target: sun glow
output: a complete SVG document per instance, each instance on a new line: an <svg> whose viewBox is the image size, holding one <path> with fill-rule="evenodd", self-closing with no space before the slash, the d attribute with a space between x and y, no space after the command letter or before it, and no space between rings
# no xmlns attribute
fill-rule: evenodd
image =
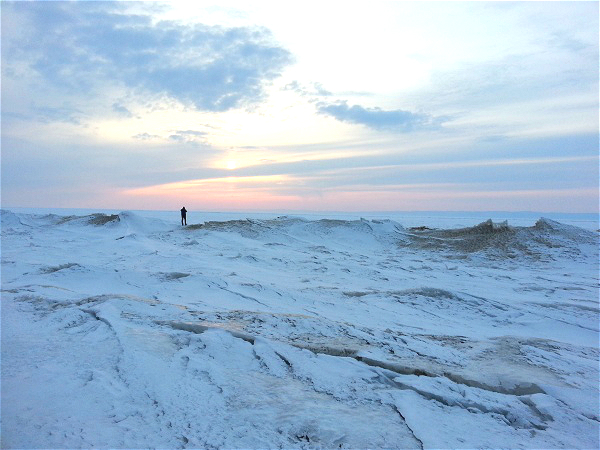
<svg viewBox="0 0 600 450"><path fill-rule="evenodd" d="M233 170L237 168L237 164L235 160L228 160L226 163L226 168L229 170Z"/></svg>
<svg viewBox="0 0 600 450"><path fill-rule="evenodd" d="M285 208L287 204L296 204L299 196L280 191L284 187L294 182L293 178L283 175L269 175L265 176L252 176L240 177L232 176L204 179L196 179L126 190L121 193L129 198L129 204L133 198L140 200L151 199L154 206L161 204L168 209L169 205L184 203L188 209L195 208L224 209Z"/></svg>

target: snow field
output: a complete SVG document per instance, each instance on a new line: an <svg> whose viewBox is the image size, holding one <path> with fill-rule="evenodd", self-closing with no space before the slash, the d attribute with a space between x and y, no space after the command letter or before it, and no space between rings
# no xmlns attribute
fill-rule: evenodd
<svg viewBox="0 0 600 450"><path fill-rule="evenodd" d="M531 228L489 223L462 229L410 229L390 220L309 220L299 217L212 221L186 227L134 214L71 216L20 214L2 210L2 448L475 448L597 448L598 440L598 236L593 232L543 219Z"/></svg>

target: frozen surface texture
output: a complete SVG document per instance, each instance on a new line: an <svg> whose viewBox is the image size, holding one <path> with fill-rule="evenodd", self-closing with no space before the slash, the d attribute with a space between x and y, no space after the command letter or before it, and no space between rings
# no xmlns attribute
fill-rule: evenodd
<svg viewBox="0 0 600 450"><path fill-rule="evenodd" d="M2 210L2 448L599 448L598 335L598 233L542 218L533 226L516 227L490 221L466 228L405 227L391 220L308 219L297 217L212 221L186 227L130 212L81 216L35 215Z"/></svg>

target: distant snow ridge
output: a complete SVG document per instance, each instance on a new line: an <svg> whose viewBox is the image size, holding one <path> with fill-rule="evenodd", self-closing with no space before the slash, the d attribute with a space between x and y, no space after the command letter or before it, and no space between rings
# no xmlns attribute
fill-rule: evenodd
<svg viewBox="0 0 600 450"><path fill-rule="evenodd" d="M498 258L554 259L558 254L574 257L582 252L581 246L598 246L600 236L596 233L541 217L533 227L512 227L507 221L496 223L490 219L472 227L453 229L434 229L424 226L407 229L397 222L390 220L351 220L331 219L309 220L301 217L282 216L267 220L253 219L221 221L211 221L187 226L185 230L191 232L214 232L235 233L244 238L283 245L303 240L334 242L346 246L362 244L391 245L438 252L453 253L457 258L482 253ZM125 233L118 238L138 236L173 231L173 224L161 220L144 217L128 211L112 214L97 213L81 216L61 216L53 214L41 215L16 214L7 210L1 210L2 229L6 232L22 226L78 226L82 225L120 229Z"/></svg>
<svg viewBox="0 0 600 450"><path fill-rule="evenodd" d="M285 236L292 240L310 236L311 240L316 237L348 245L373 243L397 245L426 250L453 252L457 255L466 255L483 252L498 258L512 258L551 259L552 255L548 253L549 249L572 255L580 254L580 245L598 245L598 235L590 231L542 218L532 227L512 227L507 222L495 223L490 219L475 226L457 229L431 229L427 227L419 227L408 230L398 223L390 220L344 220L324 219L312 221L284 216L270 220L236 220L221 222L208 222L187 227L191 231L198 230L237 233L243 237L251 239L260 239L271 238L276 235Z"/></svg>

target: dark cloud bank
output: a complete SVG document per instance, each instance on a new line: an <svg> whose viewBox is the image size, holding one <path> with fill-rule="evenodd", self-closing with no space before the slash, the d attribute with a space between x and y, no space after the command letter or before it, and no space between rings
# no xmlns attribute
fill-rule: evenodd
<svg viewBox="0 0 600 450"><path fill-rule="evenodd" d="M26 63L54 87L71 92L90 93L100 85L110 82L149 94L165 95L201 110L220 111L253 104L263 99L265 86L279 75L282 69L292 61L291 54L274 43L270 32L263 28L226 28L199 24L187 25L175 22L152 22L150 16L127 13L125 9L128 5L115 2L3 2L2 21L17 17L26 25L19 38L3 36L2 42L4 55L3 62L18 61ZM120 113L126 113L126 109L118 108Z"/></svg>

